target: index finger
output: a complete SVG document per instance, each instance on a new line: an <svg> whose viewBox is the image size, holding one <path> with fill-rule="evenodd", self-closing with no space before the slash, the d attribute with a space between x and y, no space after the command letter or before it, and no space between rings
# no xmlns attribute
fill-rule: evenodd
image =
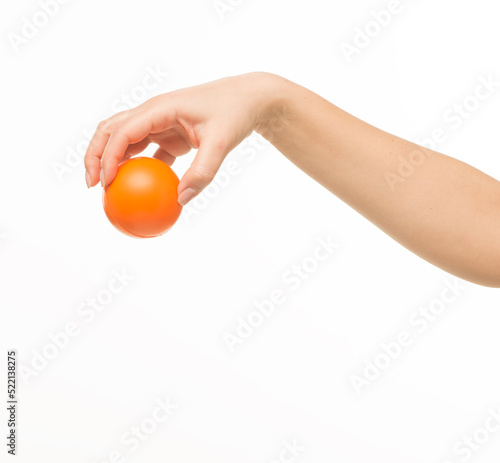
<svg viewBox="0 0 500 463"><path fill-rule="evenodd" d="M101 167L101 159L112 129L113 125L127 116L127 110L116 114L110 118L104 120L99 123L91 140L87 148L84 160L85 169L89 176L89 186L93 186L99 182Z"/></svg>

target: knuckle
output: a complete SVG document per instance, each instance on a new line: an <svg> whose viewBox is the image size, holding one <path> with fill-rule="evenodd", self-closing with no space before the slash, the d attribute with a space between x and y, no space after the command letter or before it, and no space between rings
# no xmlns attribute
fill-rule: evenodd
<svg viewBox="0 0 500 463"><path fill-rule="evenodd" d="M145 100L144 105L153 105L162 101L164 97L164 95L163 94L159 94L153 96L146 101Z"/></svg>
<svg viewBox="0 0 500 463"><path fill-rule="evenodd" d="M97 129L102 132L106 133L110 133L112 129L112 123L110 119L105 119L98 124Z"/></svg>
<svg viewBox="0 0 500 463"><path fill-rule="evenodd" d="M167 102L170 101L169 94L159 94L152 97L142 104L145 106L151 108L151 107L155 107L159 105L163 105Z"/></svg>
<svg viewBox="0 0 500 463"><path fill-rule="evenodd" d="M119 125L114 128L112 136L121 138L126 141L126 143L130 145L131 144L137 141L133 139L132 138L130 134L130 127L127 126L123 124L122 124L120 125Z"/></svg>
<svg viewBox="0 0 500 463"><path fill-rule="evenodd" d="M198 166L195 170L194 172L194 176L196 180L200 183L204 185L208 185L213 179L215 175L215 173L206 168Z"/></svg>

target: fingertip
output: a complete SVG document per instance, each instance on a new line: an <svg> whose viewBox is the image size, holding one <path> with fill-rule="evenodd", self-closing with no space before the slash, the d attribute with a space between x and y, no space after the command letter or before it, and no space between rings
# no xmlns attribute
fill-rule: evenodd
<svg viewBox="0 0 500 463"><path fill-rule="evenodd" d="M110 185L113 181L116 176L117 170L117 166L107 166L106 168L102 167L100 174L100 183L103 188L104 188Z"/></svg>
<svg viewBox="0 0 500 463"><path fill-rule="evenodd" d="M100 168L86 168L85 171L85 181L87 188L91 188L97 184L98 183L99 169Z"/></svg>
<svg viewBox="0 0 500 463"><path fill-rule="evenodd" d="M89 188L95 185L98 181L99 174L100 168L100 159L91 159L86 157L84 161L85 171L85 178L87 185Z"/></svg>
<svg viewBox="0 0 500 463"><path fill-rule="evenodd" d="M183 207L195 197L198 195L199 191L191 187L187 187L179 194L178 199L178 203Z"/></svg>

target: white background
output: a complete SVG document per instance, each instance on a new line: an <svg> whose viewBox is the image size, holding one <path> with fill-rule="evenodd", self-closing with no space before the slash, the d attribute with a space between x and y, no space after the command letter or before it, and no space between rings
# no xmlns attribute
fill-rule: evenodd
<svg viewBox="0 0 500 463"><path fill-rule="evenodd" d="M114 113L122 95L135 95L134 105L156 94L226 76L259 70L280 74L307 87L373 125L419 143L440 126L448 138L437 149L500 178L498 125L500 101L498 88L457 128L442 118L445 112L474 93L481 77L500 80L498 6L495 1L402 1L398 14L357 54L349 61L340 49L372 20L371 12L387 8L389 1L245 0L219 15L212 0L180 1L69 1L16 48L12 34L31 32L25 21L44 23L43 9L38 1L10 2L0 19L2 63L0 94L2 121L0 226L1 390L6 391L6 350L17 349L19 361L18 461L103 463L116 451L123 462L278 462L286 441L303 447L297 457L285 456L291 462L491 462L500 453L500 432L481 432L491 410L500 408L500 293L496 290L458 282L464 289L422 333L410 322L412 314L435 303L453 277L414 256L289 163L278 151L259 142L250 157L238 149L228 157L238 162L242 171L225 187L212 190L211 199L188 209L169 233L153 240L135 240L120 234L109 224L102 209L100 188L86 190L82 159L67 157L71 150L80 150L98 122ZM231 354L223 337L254 310L253 301L267 299L275 288L283 290L287 300ZM413 340L370 385L357 392L351 381L402 331L409 331ZM313 254L318 238L330 236L339 246L294 292L281 275ZM77 309L112 284L114 270L134 277L90 323ZM179 407L153 430L152 418L156 401L168 398ZM151 432L135 451L122 441L122 435L143 424ZM78 334L54 352L50 340L70 322L78 326ZM166 73L151 90L137 89L155 67ZM475 436L481 443L469 455L461 443L464 436ZM193 158L193 152L173 165L181 176ZM7 435L7 415L2 401L1 436ZM51 360L40 361L41 352L50 352ZM2 436L2 462L8 449Z"/></svg>

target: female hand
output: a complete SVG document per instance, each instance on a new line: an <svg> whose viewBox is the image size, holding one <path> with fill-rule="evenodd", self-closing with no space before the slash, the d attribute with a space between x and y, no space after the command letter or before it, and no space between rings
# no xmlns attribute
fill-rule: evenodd
<svg viewBox="0 0 500 463"><path fill-rule="evenodd" d="M156 96L137 107L117 114L101 122L91 140L85 156L86 180L88 187L96 185L100 180L103 187L110 184L116 175L119 162L141 152L151 143L159 145L154 157L172 165L176 157L186 154L193 148L198 149L195 159L181 180L178 189L179 203L184 206L211 182L227 154L260 125L268 113L273 76L265 73L252 73L239 76L225 78L217 81Z"/></svg>

